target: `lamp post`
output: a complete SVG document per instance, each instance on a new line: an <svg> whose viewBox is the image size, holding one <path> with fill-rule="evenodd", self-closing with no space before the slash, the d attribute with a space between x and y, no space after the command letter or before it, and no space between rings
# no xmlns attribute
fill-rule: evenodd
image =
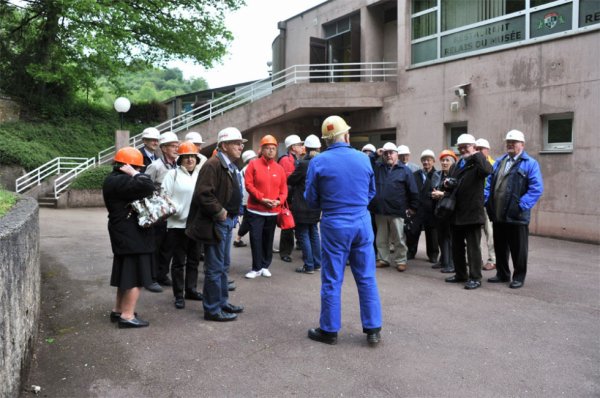
<svg viewBox="0 0 600 398"><path fill-rule="evenodd" d="M123 130L123 125L124 113L128 112L131 106L130 102L127 98L123 97L118 97L114 102L114 108L120 115L120 130L117 130L115 134L115 146L116 150L129 145L129 130Z"/></svg>

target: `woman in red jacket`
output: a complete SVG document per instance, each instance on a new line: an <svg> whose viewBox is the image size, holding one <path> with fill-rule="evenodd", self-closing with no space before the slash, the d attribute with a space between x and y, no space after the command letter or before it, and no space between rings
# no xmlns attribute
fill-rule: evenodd
<svg viewBox="0 0 600 398"><path fill-rule="evenodd" d="M280 205L287 200L287 181L286 174L282 166L277 163L275 159L277 154L277 141L272 135L266 135L261 140L260 157L249 164L245 174L245 186L248 193L247 214L250 231L250 239L252 255L252 270L244 276L249 279L253 279L258 276L271 277L271 273L268 269L272 261L272 252L277 215L280 210Z"/></svg>

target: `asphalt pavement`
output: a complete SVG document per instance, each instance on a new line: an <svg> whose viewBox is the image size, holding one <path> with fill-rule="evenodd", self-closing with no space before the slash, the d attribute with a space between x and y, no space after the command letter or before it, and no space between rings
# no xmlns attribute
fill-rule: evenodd
<svg viewBox="0 0 600 398"><path fill-rule="evenodd" d="M116 289L108 285L112 261L105 209L40 209L42 277L42 310L32 366L21 397L32 397L31 385L42 387L38 396L49 397L280 397L289 396L316 397L599 397L600 393L600 246L538 237L530 237L529 270L523 289L509 289L507 284L490 284L484 281L495 273L485 270L483 287L471 292L444 282L445 276L426 262L423 236L417 257L403 274L390 267L377 270L383 313L382 343L374 349L368 346L361 329L357 293L351 272L347 269L343 293L343 325L336 347L308 340L307 329L318 326L320 276L294 273L294 268L302 265L300 251L293 252L294 263L284 263L275 253L271 278L243 279L251 264L250 247L232 248L231 275L237 286L229 301L246 307L236 322L218 323L203 320L201 302L187 301L185 310L174 309L172 292L154 293L143 291L136 311L151 324L143 329L119 329L108 320Z"/></svg>

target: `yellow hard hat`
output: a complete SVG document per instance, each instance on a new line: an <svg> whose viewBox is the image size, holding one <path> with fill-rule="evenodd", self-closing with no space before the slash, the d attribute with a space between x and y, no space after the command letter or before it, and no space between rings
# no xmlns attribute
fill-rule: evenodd
<svg viewBox="0 0 600 398"><path fill-rule="evenodd" d="M338 116L334 115L326 118L322 125L322 139L330 139L340 134L347 133L351 127L346 123L344 119Z"/></svg>

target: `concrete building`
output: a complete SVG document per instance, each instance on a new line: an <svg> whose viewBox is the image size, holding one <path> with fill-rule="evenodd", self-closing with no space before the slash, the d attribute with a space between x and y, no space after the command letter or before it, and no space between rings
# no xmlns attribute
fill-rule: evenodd
<svg viewBox="0 0 600 398"><path fill-rule="evenodd" d="M532 214L531 233L600 243L600 209L597 198L600 187L600 166L594 159L600 148L597 124L600 108L600 1L584 0L380 0L330 0L279 23L280 35L273 41L273 78L283 74L294 78L274 82L271 94L232 109L193 128L214 142L219 129L228 125L239 126L255 149L262 134L270 133L281 139L293 132L303 136L318 132L322 119L331 114L343 115L352 127L352 142L357 148L370 141L377 146L387 141L409 145L415 162L423 149L430 148L437 152L453 145L459 134L466 132L489 140L494 157L504 153L503 139L509 129L520 129L526 134L526 150L540 161L545 181L544 195Z"/></svg>

